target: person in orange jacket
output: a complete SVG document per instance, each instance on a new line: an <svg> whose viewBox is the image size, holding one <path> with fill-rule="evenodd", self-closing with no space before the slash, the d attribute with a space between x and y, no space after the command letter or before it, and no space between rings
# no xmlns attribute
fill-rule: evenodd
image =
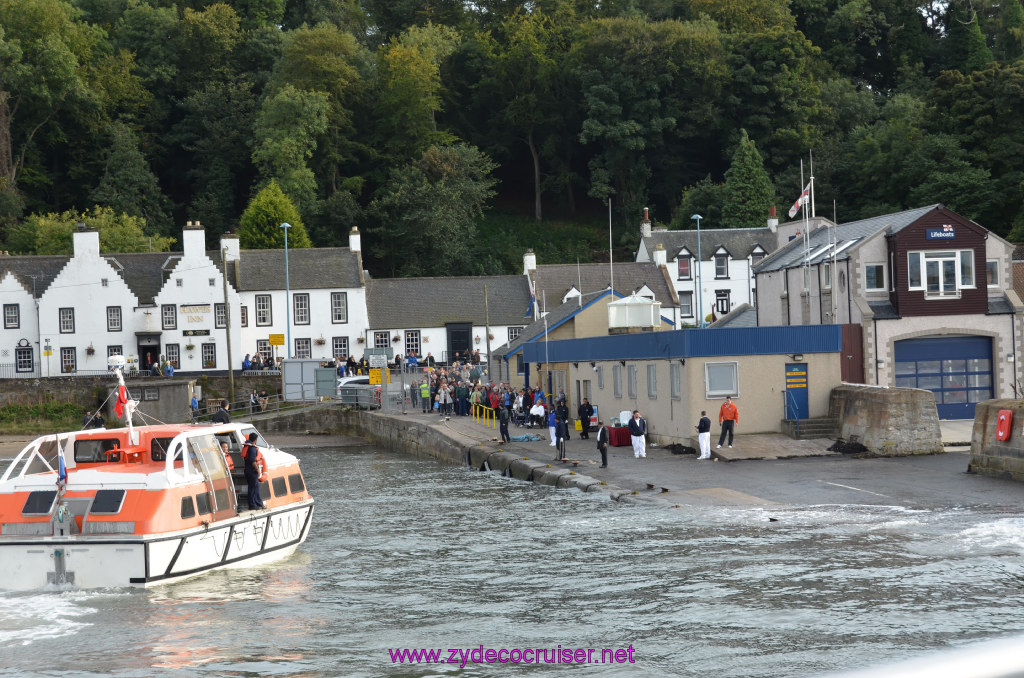
<svg viewBox="0 0 1024 678"><path fill-rule="evenodd" d="M732 401L731 397L727 396L720 409L718 420L722 428L720 438L717 447L719 450L725 441L728 432L728 447L732 449L733 445L734 428L738 421L739 417L737 407Z"/></svg>
<svg viewBox="0 0 1024 678"><path fill-rule="evenodd" d="M250 509L262 509L266 507L260 495L260 483L267 478L265 458L256 446L257 433L250 433L247 441L240 452L244 462L244 471L247 484L248 500Z"/></svg>

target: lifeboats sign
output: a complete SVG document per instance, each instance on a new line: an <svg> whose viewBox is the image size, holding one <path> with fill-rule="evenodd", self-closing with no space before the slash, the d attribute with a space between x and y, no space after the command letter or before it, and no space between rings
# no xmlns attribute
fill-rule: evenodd
<svg viewBox="0 0 1024 678"><path fill-rule="evenodd" d="M211 312L211 304L196 304L186 305L184 304L180 306L180 314L185 317L185 322L190 323L201 323L205 321L205 316Z"/></svg>
<svg viewBox="0 0 1024 678"><path fill-rule="evenodd" d="M955 230L953 225L941 225L943 226L928 228L926 230L926 240L950 240L955 239Z"/></svg>

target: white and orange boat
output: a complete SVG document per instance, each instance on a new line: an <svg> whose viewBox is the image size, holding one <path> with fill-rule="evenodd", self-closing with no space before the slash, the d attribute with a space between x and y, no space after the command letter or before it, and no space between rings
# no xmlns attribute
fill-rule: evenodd
<svg viewBox="0 0 1024 678"><path fill-rule="evenodd" d="M0 588L21 590L65 584L83 588L135 586L142 587L176 581L215 569L260 564L287 557L308 537L314 505L295 456L268 445L251 424L165 425L83 430L39 437L23 449L0 479ZM267 479L260 489L265 508L249 510L240 449L250 433L257 433L257 445L266 462ZM220 448L227 441L235 470L231 470Z"/></svg>

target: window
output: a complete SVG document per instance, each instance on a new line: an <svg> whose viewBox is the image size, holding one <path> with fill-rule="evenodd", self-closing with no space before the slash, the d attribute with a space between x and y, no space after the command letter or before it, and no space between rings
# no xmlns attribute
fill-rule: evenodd
<svg viewBox="0 0 1024 678"><path fill-rule="evenodd" d="M76 349L72 347L61 348L61 370L65 373L73 373L76 369Z"/></svg>
<svg viewBox="0 0 1024 678"><path fill-rule="evenodd" d="M208 279L209 283L209 286L214 287L216 286L216 278L210 278Z"/></svg>
<svg viewBox="0 0 1024 678"><path fill-rule="evenodd" d="M671 399L681 399L681 387L680 364L673 361L670 365L670 389Z"/></svg>
<svg viewBox="0 0 1024 678"><path fill-rule="evenodd" d="M921 252L908 252L908 289L912 290L919 289L923 289L921 266Z"/></svg>
<svg viewBox="0 0 1024 678"><path fill-rule="evenodd" d="M885 281L884 264L873 263L865 265L865 287L867 291L885 291Z"/></svg>
<svg viewBox="0 0 1024 678"><path fill-rule="evenodd" d="M226 307L224 303L214 303L215 328L225 328L227 325L227 320Z"/></svg>
<svg viewBox="0 0 1024 678"><path fill-rule="evenodd" d="M309 293L297 293L293 295L293 315L294 323L298 325L307 325L310 323L309 302Z"/></svg>
<svg viewBox="0 0 1024 678"><path fill-rule="evenodd" d="M4 329L16 329L20 328L20 305L16 304L4 304L3 308L4 312Z"/></svg>
<svg viewBox="0 0 1024 678"><path fill-rule="evenodd" d="M108 332L120 332L122 329L122 321L121 306L107 306L107 328Z"/></svg>
<svg viewBox="0 0 1024 678"><path fill-rule="evenodd" d="M119 355L123 355L123 347L120 345L107 345L107 354L108 358L112 356Z"/></svg>
<svg viewBox="0 0 1024 678"><path fill-rule="evenodd" d="M374 348L386 348L390 346L389 332L385 331L374 331Z"/></svg>
<svg viewBox="0 0 1024 678"><path fill-rule="evenodd" d="M691 317L694 315L692 302L693 294L692 292L679 292L680 310L681 317Z"/></svg>
<svg viewBox="0 0 1024 678"><path fill-rule="evenodd" d="M522 353L518 353L516 356L516 375L522 375L525 373L524 362Z"/></svg>
<svg viewBox="0 0 1024 678"><path fill-rule="evenodd" d="M305 488L303 479L300 473L298 473L288 475L288 480L290 491L293 493L299 493L304 492Z"/></svg>
<svg viewBox="0 0 1024 678"><path fill-rule="evenodd" d="M728 254L715 254L715 273L716 279L720 279L729 278L728 261Z"/></svg>
<svg viewBox="0 0 1024 678"><path fill-rule="evenodd" d="M960 288L971 288L975 287L974 276L974 254L972 250L964 250L959 252L960 262Z"/></svg>
<svg viewBox="0 0 1024 678"><path fill-rule="evenodd" d="M296 338L295 341L294 353L296 358L305 359L311 358L311 340L308 338Z"/></svg>
<svg viewBox="0 0 1024 678"><path fill-rule="evenodd" d="M705 378L706 398L712 398L730 396L734 397L739 395L738 384L738 362L706 362L705 367Z"/></svg>
<svg viewBox="0 0 1024 678"><path fill-rule="evenodd" d="M257 342L257 353L259 353L262 359L265 361L272 357L273 351L268 339L259 339Z"/></svg>
<svg viewBox="0 0 1024 678"><path fill-rule="evenodd" d="M59 308L59 333L75 333L74 308Z"/></svg>
<svg viewBox="0 0 1024 678"><path fill-rule="evenodd" d="M347 304L347 292L332 292L331 296L332 316L332 323L348 323Z"/></svg>
<svg viewBox="0 0 1024 678"><path fill-rule="evenodd" d="M716 300L715 305L716 313L723 315L728 314L731 308L730 290L716 290Z"/></svg>
<svg viewBox="0 0 1024 678"><path fill-rule="evenodd" d="M764 259L766 255L765 252L759 250L752 253L751 256L751 266L755 265Z"/></svg>
<svg viewBox="0 0 1024 678"><path fill-rule="evenodd" d="M677 261L677 270L678 268L677 278L681 280L689 280L692 276L691 259L688 257L680 257Z"/></svg>
<svg viewBox="0 0 1024 678"><path fill-rule="evenodd" d="M647 364L647 375L648 397L650 399L657 399L657 372L655 364Z"/></svg>
<svg viewBox="0 0 1024 678"><path fill-rule="evenodd" d="M613 395L616 399L621 398L621 367L618 365L613 365Z"/></svg>
<svg viewBox="0 0 1024 678"><path fill-rule="evenodd" d="M256 326L268 326L272 324L272 304L270 295L256 295L255 299L256 317Z"/></svg>
<svg viewBox="0 0 1024 678"><path fill-rule="evenodd" d="M176 369L180 369L180 349L179 344L166 344L165 346L166 360Z"/></svg>
<svg viewBox="0 0 1024 678"><path fill-rule="evenodd" d="M332 337L332 355L336 358L347 358L349 354L349 340L347 336L345 337Z"/></svg>
<svg viewBox="0 0 1024 678"><path fill-rule="evenodd" d="M634 399L637 397L637 373L636 366L632 365L627 366L627 393L629 398Z"/></svg>
<svg viewBox="0 0 1024 678"><path fill-rule="evenodd" d="M176 287L183 287L183 279L181 278L177 278L176 281Z"/></svg>
<svg viewBox="0 0 1024 678"><path fill-rule="evenodd" d="M176 329L176 324L177 314L175 305L171 304L166 304L161 306L162 328L165 329Z"/></svg>
<svg viewBox="0 0 1024 678"><path fill-rule="evenodd" d="M598 387L601 391L604 389L603 366L597 366L596 370L598 383Z"/></svg>
<svg viewBox="0 0 1024 678"><path fill-rule="evenodd" d="M832 277L831 262L824 262L820 268L822 280L821 281L823 289L830 290L832 287Z"/></svg>
<svg viewBox="0 0 1024 678"><path fill-rule="evenodd" d="M154 387L147 387L143 389L143 401L159 401L159 389Z"/></svg>
<svg viewBox="0 0 1024 678"><path fill-rule="evenodd" d="M923 259L923 287L926 298L959 298L961 289L974 287L973 250L962 251L941 251L910 253L912 262L914 254ZM914 285L910 285L911 278L908 274L908 287L914 290ZM920 278L918 281L917 289L922 289ZM921 266L919 262L916 266Z"/></svg>
<svg viewBox="0 0 1024 678"><path fill-rule="evenodd" d="M16 371L20 373L23 372L31 372L34 370L33 349L29 347L21 347L15 349L15 355Z"/></svg>
<svg viewBox="0 0 1024 678"><path fill-rule="evenodd" d="M406 355L411 354L414 350L419 356L421 347L420 342L420 330L410 330L405 332L405 343L404 347Z"/></svg>
<svg viewBox="0 0 1024 678"><path fill-rule="evenodd" d="M101 286L104 287L108 287L108 279L106 278L102 278L101 281Z"/></svg>
<svg viewBox="0 0 1024 678"><path fill-rule="evenodd" d="M581 401L585 398L589 401L592 397L591 386L591 380L582 380L579 382L579 397Z"/></svg>
<svg viewBox="0 0 1024 678"><path fill-rule="evenodd" d="M247 306L240 306L240 321L241 327L248 327L248 310Z"/></svg>
<svg viewBox="0 0 1024 678"><path fill-rule="evenodd" d="M203 368L216 368L216 345L211 343L205 343L201 345L201 351Z"/></svg>
<svg viewBox="0 0 1024 678"><path fill-rule="evenodd" d="M789 289L788 278L788 270L783 270L783 295L788 296Z"/></svg>
<svg viewBox="0 0 1024 678"><path fill-rule="evenodd" d="M508 342L510 343L519 337L523 328L521 327L508 327Z"/></svg>
<svg viewBox="0 0 1024 678"><path fill-rule="evenodd" d="M282 476L280 477L276 477L272 479L272 487L275 497L283 496L287 494L287 490L286 479Z"/></svg>
<svg viewBox="0 0 1024 678"><path fill-rule="evenodd" d="M999 285L998 266L999 262L994 260L990 260L986 262L986 269L987 285L990 287L998 287Z"/></svg>

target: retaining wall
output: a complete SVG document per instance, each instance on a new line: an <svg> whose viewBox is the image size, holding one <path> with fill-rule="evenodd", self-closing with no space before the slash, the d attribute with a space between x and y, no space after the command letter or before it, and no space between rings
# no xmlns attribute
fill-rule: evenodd
<svg viewBox="0 0 1024 678"><path fill-rule="evenodd" d="M830 398L830 416L838 421L839 438L846 442L859 442L872 453L882 456L899 456L942 453L941 432L933 393L926 390L844 384L833 389Z"/></svg>
<svg viewBox="0 0 1024 678"><path fill-rule="evenodd" d="M976 405L968 471L985 475L1024 480L1024 401L1007 399L985 401ZM1010 436L1005 442L997 440L998 414L1000 410L1010 410L1013 414Z"/></svg>

